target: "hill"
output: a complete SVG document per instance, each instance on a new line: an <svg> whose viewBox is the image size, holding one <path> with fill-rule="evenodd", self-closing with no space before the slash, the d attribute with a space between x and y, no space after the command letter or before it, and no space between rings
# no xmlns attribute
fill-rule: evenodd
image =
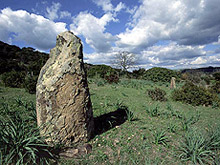
<svg viewBox="0 0 220 165"><path fill-rule="evenodd" d="M16 71L33 72L34 75L38 75L41 68L45 63L47 60L49 56L47 53L44 53L37 51L30 47L26 48L27 47L22 48L22 49L16 46L7 44L3 42L0 41L0 74L14 70Z"/></svg>
<svg viewBox="0 0 220 165"><path fill-rule="evenodd" d="M185 73L196 73L203 72L201 73L211 74L209 73L213 74L212 73L220 72L220 67L214 67L211 66L202 68L190 69L185 69L180 72Z"/></svg>

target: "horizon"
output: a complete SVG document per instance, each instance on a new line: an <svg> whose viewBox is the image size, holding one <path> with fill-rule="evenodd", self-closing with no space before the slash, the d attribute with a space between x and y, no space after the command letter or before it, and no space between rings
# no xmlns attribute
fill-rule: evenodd
<svg viewBox="0 0 220 165"><path fill-rule="evenodd" d="M182 0L176 1L161 0L156 3L152 0L141 0L137 2L130 0L94 0L70 1L64 0L62 1L42 0L35 2L26 0L18 2L11 0L1 2L0 7L0 40L11 45L15 45L19 47L31 47L39 51L48 53L51 48L55 47L56 36L60 33L64 31L70 30L81 39L83 44L84 59L85 63L110 65L110 61L113 59L113 55L121 51L128 51L137 54L140 62L137 67L148 69L154 67L162 67L177 70L191 68L216 67L220 66L220 16L220 11L219 0L207 0L186 1Z"/></svg>

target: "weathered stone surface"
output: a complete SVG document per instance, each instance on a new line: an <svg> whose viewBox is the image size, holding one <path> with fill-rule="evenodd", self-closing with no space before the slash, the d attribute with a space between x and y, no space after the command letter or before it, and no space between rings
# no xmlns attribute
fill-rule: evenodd
<svg viewBox="0 0 220 165"><path fill-rule="evenodd" d="M176 87L175 80L177 79L174 77L171 78L171 83L170 87L171 89L175 89Z"/></svg>
<svg viewBox="0 0 220 165"><path fill-rule="evenodd" d="M88 87L86 74L84 68L82 48L81 40L72 33L68 31L62 33L57 36L56 47L50 50L50 57L44 66L41 70L38 80L37 84L36 93L36 101L37 119L38 125L42 127L41 135L50 135L46 140L48 142L60 142L67 146L74 144L81 143L88 141L93 133L94 125L92 107Z"/></svg>

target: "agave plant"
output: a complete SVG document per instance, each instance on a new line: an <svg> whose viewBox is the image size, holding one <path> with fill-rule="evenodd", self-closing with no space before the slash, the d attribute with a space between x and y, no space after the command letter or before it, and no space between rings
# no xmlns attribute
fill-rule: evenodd
<svg viewBox="0 0 220 165"><path fill-rule="evenodd" d="M157 130L156 132L155 130L154 136L153 134L154 138L154 139L153 143L157 145L162 144L163 145L167 145L168 139L168 137L166 135L165 130Z"/></svg>
<svg viewBox="0 0 220 165"><path fill-rule="evenodd" d="M127 109L125 110L126 112L126 117L128 121L133 121L134 119L134 114L131 110Z"/></svg>
<svg viewBox="0 0 220 165"><path fill-rule="evenodd" d="M160 114L158 106L154 106L156 107L150 108L146 107L146 111L150 116L151 117L158 117Z"/></svg>
<svg viewBox="0 0 220 165"><path fill-rule="evenodd" d="M213 160L214 153L211 148L209 143L206 139L206 138L203 134L199 132L195 129L189 129L186 133L184 137L184 139L181 143L179 149L181 154L179 156L181 160L190 161L191 161L195 164L210 164Z"/></svg>
<svg viewBox="0 0 220 165"><path fill-rule="evenodd" d="M15 165L24 164L48 164L48 156L53 158L53 156L49 150L49 145L45 144L44 140L39 134L39 132L37 128L30 128L28 125L21 117L18 113L15 113L15 117L12 118L8 116L6 117L0 116L1 120L0 125L0 148L2 160L2 164L17 164Z"/></svg>

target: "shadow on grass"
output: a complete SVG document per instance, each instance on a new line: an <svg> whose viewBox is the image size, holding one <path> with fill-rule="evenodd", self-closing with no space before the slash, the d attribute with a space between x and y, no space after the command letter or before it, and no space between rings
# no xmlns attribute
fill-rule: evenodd
<svg viewBox="0 0 220 165"><path fill-rule="evenodd" d="M108 113L94 118L95 129L94 134L94 138L97 135L99 135L113 128L122 124L127 120L126 107L124 108L120 108L117 110L113 112Z"/></svg>

